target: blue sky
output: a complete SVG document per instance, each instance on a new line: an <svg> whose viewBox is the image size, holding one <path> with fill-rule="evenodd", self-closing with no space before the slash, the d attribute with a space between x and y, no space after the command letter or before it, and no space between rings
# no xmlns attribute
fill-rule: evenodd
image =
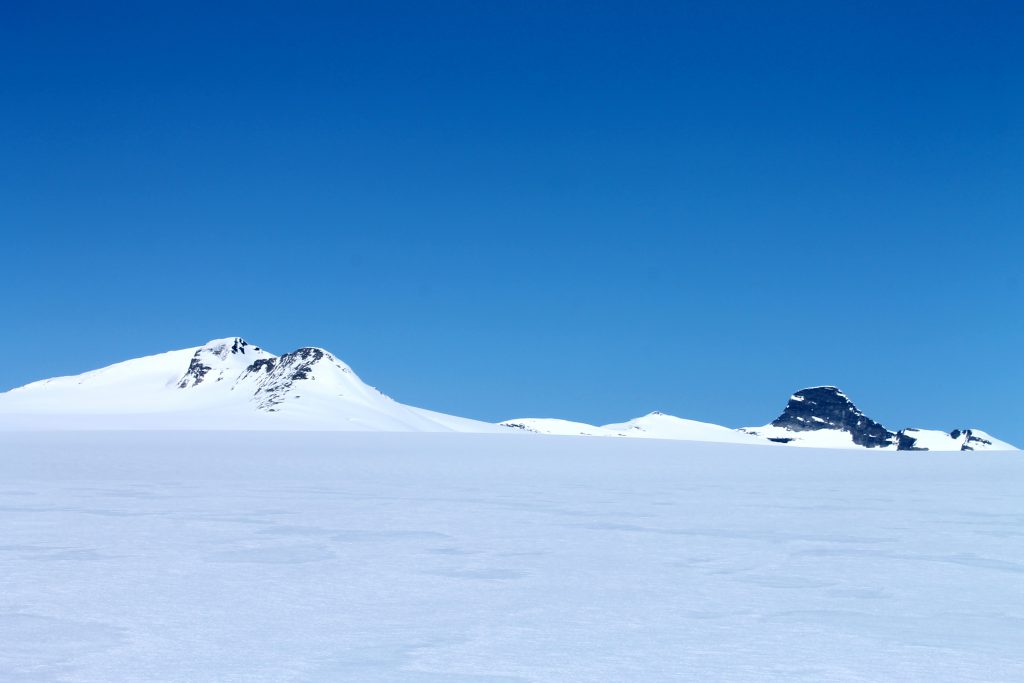
<svg viewBox="0 0 1024 683"><path fill-rule="evenodd" d="M347 4L61 3L0 8L0 228L4 236L0 388L235 334L280 353L306 344L330 348L368 381L404 402L488 420L525 416L556 416L602 423L655 410L736 426L769 422L795 388L839 384L870 415L892 428L978 426L1023 445L1024 80L1024 7L1015 2L704 3L378 3Z"/></svg>

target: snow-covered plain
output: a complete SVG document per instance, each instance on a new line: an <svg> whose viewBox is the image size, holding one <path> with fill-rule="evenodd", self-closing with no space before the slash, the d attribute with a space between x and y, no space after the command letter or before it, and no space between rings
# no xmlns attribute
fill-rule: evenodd
<svg viewBox="0 0 1024 683"><path fill-rule="evenodd" d="M535 681L1008 681L1024 679L1024 463L1021 453L829 451L735 444L454 433L64 431L0 433L0 680L7 682L351 682L484 683Z"/></svg>

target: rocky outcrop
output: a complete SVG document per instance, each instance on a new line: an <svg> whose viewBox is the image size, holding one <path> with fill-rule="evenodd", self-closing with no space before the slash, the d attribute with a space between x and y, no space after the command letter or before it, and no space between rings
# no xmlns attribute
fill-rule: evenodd
<svg viewBox="0 0 1024 683"><path fill-rule="evenodd" d="M770 426L781 428L794 432L814 431L828 429L848 432L856 445L871 448L883 448L895 445L898 436L879 423L865 416L842 391L832 385L803 389L792 395L781 415Z"/></svg>

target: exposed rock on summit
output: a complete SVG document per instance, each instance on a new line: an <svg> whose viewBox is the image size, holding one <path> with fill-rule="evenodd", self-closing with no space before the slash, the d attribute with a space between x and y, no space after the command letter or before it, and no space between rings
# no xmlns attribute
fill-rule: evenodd
<svg viewBox="0 0 1024 683"><path fill-rule="evenodd" d="M792 395L783 413L770 425L796 432L830 429L844 431L850 434L854 444L870 448L882 448L896 444L896 435L877 422L865 416L842 391L832 385L803 389Z"/></svg>

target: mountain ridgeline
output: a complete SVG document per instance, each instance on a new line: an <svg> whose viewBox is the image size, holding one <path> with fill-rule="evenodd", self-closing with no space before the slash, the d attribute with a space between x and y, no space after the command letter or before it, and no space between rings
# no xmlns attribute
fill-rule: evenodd
<svg viewBox="0 0 1024 683"><path fill-rule="evenodd" d="M237 337L214 340L202 346L133 359L78 375L40 381L0 394L0 429L258 429L507 433L517 433L716 442L753 445L917 451L1015 450L1013 446L976 429L955 429L950 432L909 428L894 432L866 416L837 387L823 386L804 389L792 395L781 415L766 426L737 429L678 417L656 411L627 421L600 426L556 418L522 418L495 424L449 415L399 403L362 381L349 366L323 348L305 347L278 356Z"/></svg>

